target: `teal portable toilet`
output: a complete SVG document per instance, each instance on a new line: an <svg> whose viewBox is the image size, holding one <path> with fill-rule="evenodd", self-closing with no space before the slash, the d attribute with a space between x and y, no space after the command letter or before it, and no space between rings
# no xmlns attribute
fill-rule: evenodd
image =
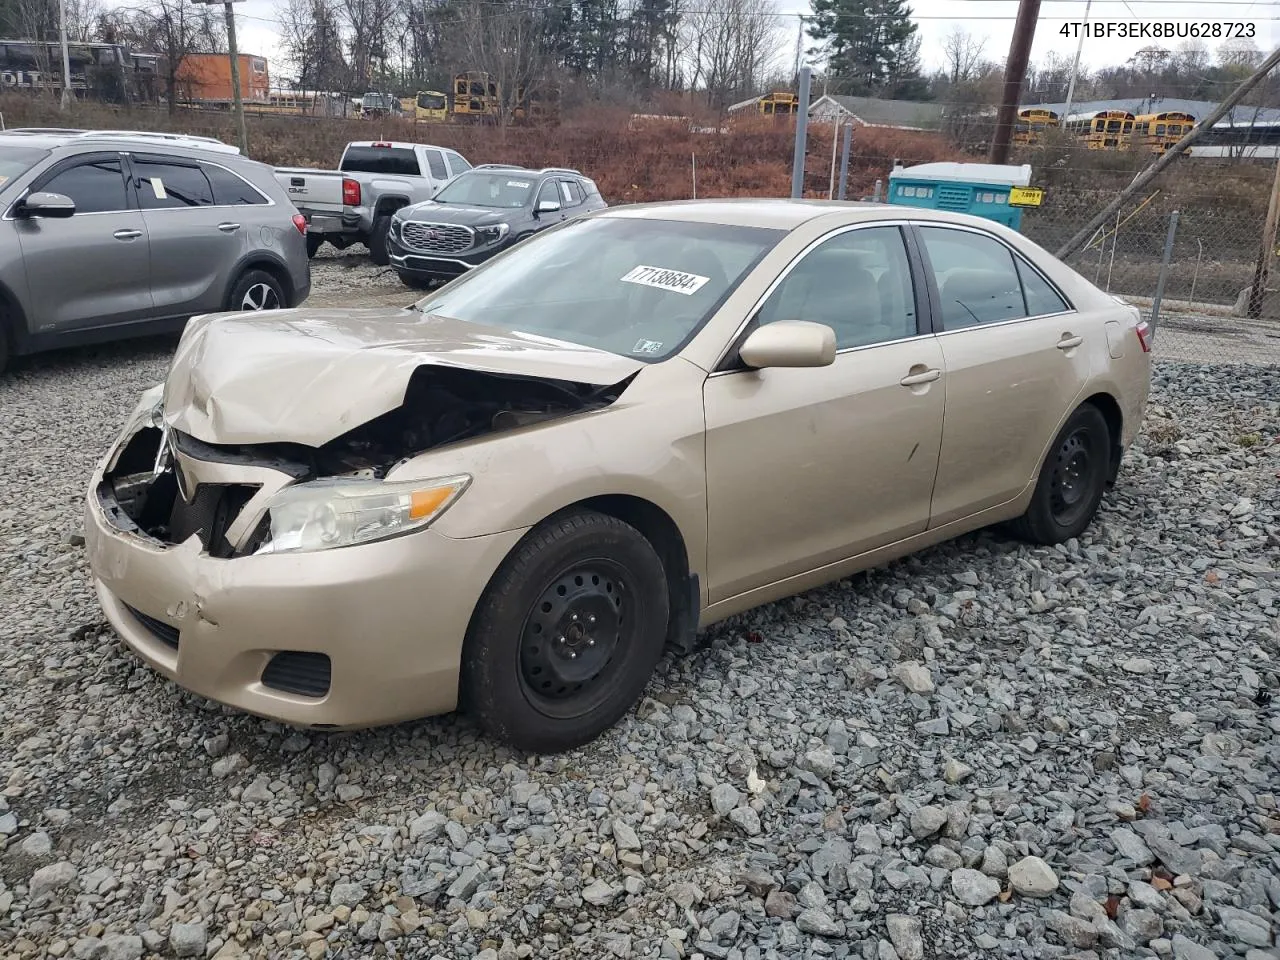
<svg viewBox="0 0 1280 960"><path fill-rule="evenodd" d="M1020 228L1022 208L1009 203L1011 190L1030 186L1031 165L1006 165L954 162L933 162L909 167L895 166L890 175L888 197L888 203L971 214L989 219L1016 230Z"/></svg>

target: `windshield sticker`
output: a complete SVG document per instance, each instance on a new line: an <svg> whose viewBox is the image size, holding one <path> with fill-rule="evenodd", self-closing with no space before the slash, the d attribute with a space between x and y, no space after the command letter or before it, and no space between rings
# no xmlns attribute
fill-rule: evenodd
<svg viewBox="0 0 1280 960"><path fill-rule="evenodd" d="M150 184L156 199L163 200L168 198L161 178L153 176L150 180Z"/></svg>
<svg viewBox="0 0 1280 960"><path fill-rule="evenodd" d="M637 341L631 353L638 354L659 354L661 350L664 342L642 339Z"/></svg>
<svg viewBox="0 0 1280 960"><path fill-rule="evenodd" d="M624 282L640 284L686 295L692 295L709 281L709 277L663 268L644 265L639 265L619 279Z"/></svg>
<svg viewBox="0 0 1280 960"><path fill-rule="evenodd" d="M522 189L527 189L531 186L530 182L520 181L508 180L505 186Z"/></svg>

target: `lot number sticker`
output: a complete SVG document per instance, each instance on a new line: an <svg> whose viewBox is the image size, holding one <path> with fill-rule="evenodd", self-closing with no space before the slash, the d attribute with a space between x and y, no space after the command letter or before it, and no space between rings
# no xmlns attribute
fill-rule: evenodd
<svg viewBox="0 0 1280 960"><path fill-rule="evenodd" d="M530 182L509 180L506 184L509 187L521 189L528 189L530 186Z"/></svg>
<svg viewBox="0 0 1280 960"><path fill-rule="evenodd" d="M621 278L622 282L635 283L686 295L691 295L701 288L711 278L669 269L643 265L636 267Z"/></svg>

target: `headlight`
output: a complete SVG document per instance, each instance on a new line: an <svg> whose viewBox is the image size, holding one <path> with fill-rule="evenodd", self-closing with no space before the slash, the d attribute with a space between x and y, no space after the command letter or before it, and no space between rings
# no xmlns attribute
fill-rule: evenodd
<svg viewBox="0 0 1280 960"><path fill-rule="evenodd" d="M392 216L389 228L391 234L395 236L399 236L404 220L398 212Z"/></svg>
<svg viewBox="0 0 1280 960"><path fill-rule="evenodd" d="M267 505L270 530L266 543L255 552L259 554L324 550L380 540L424 528L447 509L469 484L471 478L465 474L427 480L394 482L371 480L330 479L314 481L285 488L276 494Z"/></svg>
<svg viewBox="0 0 1280 960"><path fill-rule="evenodd" d="M509 230L509 225L505 223L500 224L476 228L475 232L478 244L489 244L497 242L503 239L507 234Z"/></svg>

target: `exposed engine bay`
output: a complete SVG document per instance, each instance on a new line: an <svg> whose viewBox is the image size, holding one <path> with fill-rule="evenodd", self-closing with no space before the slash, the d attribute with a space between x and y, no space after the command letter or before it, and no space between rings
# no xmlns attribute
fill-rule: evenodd
<svg viewBox="0 0 1280 960"><path fill-rule="evenodd" d="M213 556L232 556L236 550L224 539L227 528L259 488L253 484L203 484L182 494L171 451L205 462L273 469L299 482L330 477L384 478L393 467L430 449L608 406L619 397L632 378L605 386L423 364L412 373L401 405L316 448L298 444L212 445L182 433L148 425L137 431L127 442L98 491L101 504L118 528L171 544L183 542L195 533Z"/></svg>

